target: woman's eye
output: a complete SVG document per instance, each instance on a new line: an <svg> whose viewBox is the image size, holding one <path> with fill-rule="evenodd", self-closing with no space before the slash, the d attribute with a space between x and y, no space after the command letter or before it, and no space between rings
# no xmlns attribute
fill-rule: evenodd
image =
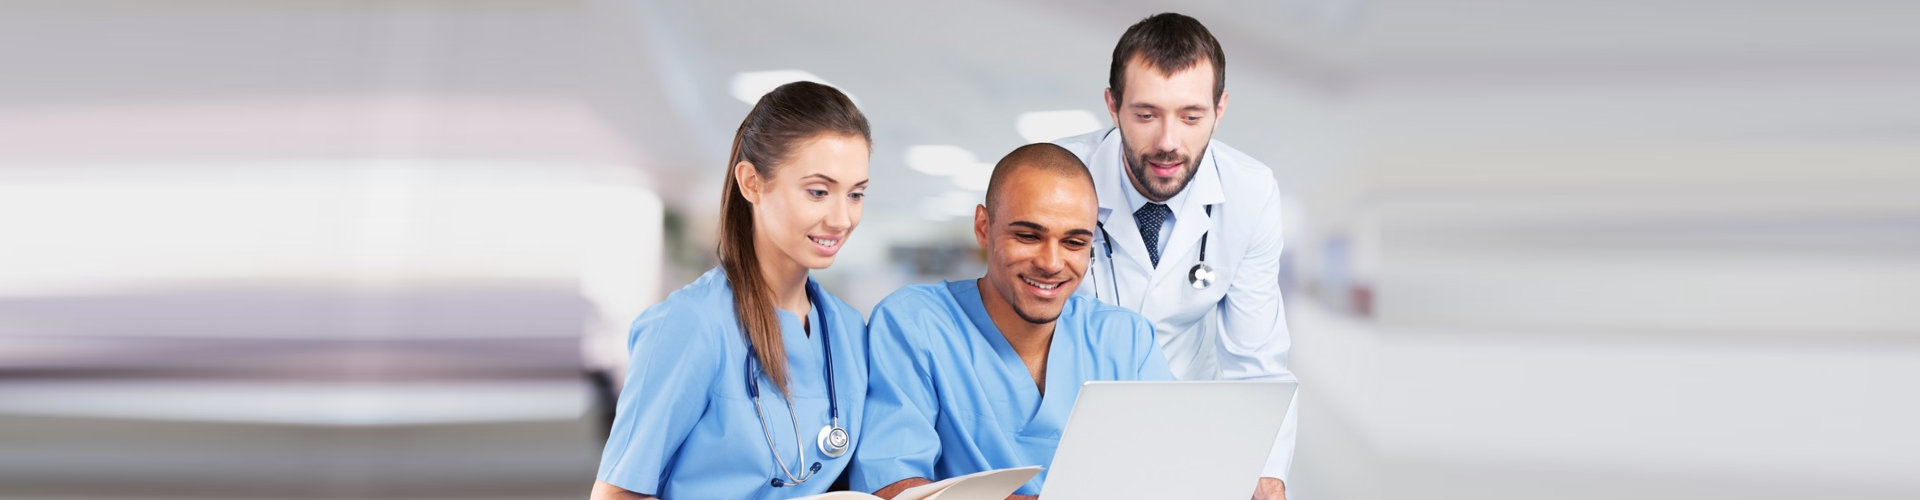
<svg viewBox="0 0 1920 500"><path fill-rule="evenodd" d="M856 202L863 200L865 196L865 192L857 192L853 193L850 193L849 196L850 199Z"/></svg>
<svg viewBox="0 0 1920 500"><path fill-rule="evenodd" d="M824 190L810 189L806 191L810 196L817 199L826 197L828 194L828 192Z"/></svg>

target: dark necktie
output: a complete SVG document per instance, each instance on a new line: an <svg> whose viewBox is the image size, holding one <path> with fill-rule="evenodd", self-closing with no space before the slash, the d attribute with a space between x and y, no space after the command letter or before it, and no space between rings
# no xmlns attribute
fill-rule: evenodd
<svg viewBox="0 0 1920 500"><path fill-rule="evenodd" d="M1156 268L1160 259L1159 231L1162 225L1171 213L1170 208L1160 203L1148 203L1133 214L1149 254L1150 259Z"/></svg>

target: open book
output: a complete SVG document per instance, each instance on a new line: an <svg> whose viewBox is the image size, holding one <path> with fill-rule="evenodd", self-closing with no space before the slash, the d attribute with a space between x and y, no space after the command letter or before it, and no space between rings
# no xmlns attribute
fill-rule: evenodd
<svg viewBox="0 0 1920 500"><path fill-rule="evenodd" d="M948 479L908 489L897 496L893 500L1004 500L1041 470L1038 465L980 472ZM866 500L879 498L872 495L860 492L843 491L803 497L794 500Z"/></svg>

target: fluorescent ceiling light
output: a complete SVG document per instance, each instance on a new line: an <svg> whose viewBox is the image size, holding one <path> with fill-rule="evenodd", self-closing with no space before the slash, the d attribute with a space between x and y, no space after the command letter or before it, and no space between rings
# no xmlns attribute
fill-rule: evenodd
<svg viewBox="0 0 1920 500"><path fill-rule="evenodd" d="M1049 141L1093 131L1101 128L1101 123L1095 114L1082 110L1057 110L1021 113L1016 120L1016 130L1029 143Z"/></svg>
<svg viewBox="0 0 1920 500"><path fill-rule="evenodd" d="M918 145L907 148L906 160L910 168L928 175L949 177L958 188L973 191L985 191L990 180L993 164L980 162L972 152L958 146L948 145Z"/></svg>
<svg viewBox="0 0 1920 500"><path fill-rule="evenodd" d="M731 81L731 93L733 97L750 105L756 104L763 95L784 84L799 81L808 81L830 86L835 86L820 77L804 70L789 69L785 70L757 71L737 73ZM848 92L849 99L858 104L858 99ZM839 89L845 94L845 89Z"/></svg>
<svg viewBox="0 0 1920 500"><path fill-rule="evenodd" d="M970 166L978 162L975 156L969 151L958 146L948 145L916 145L908 148L906 152L906 161L912 169L929 175L940 176L952 175L964 171Z"/></svg>

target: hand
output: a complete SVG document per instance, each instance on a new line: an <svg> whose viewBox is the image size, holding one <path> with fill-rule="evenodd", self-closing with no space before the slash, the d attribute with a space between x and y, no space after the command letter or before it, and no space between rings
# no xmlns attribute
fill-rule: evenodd
<svg viewBox="0 0 1920 500"><path fill-rule="evenodd" d="M1255 492L1252 497L1252 500L1286 500L1285 483L1280 479L1269 477L1261 477Z"/></svg>
<svg viewBox="0 0 1920 500"><path fill-rule="evenodd" d="M873 495L884 499L892 499L899 495L908 489L933 482L923 478L916 477L897 481L873 493Z"/></svg>

